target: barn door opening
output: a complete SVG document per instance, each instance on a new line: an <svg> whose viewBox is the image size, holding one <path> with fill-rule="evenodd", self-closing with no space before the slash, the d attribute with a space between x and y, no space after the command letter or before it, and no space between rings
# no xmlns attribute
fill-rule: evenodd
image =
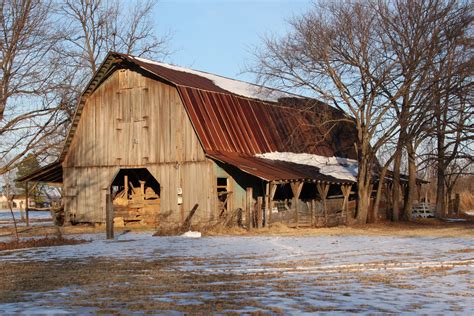
<svg viewBox="0 0 474 316"><path fill-rule="evenodd" d="M229 178L219 177L217 179L217 187L216 185L217 190L218 208L219 216L223 216L225 214L229 214L231 210L231 196L232 194L230 182Z"/></svg>
<svg viewBox="0 0 474 316"><path fill-rule="evenodd" d="M151 174L146 168L134 168L132 169L120 169L113 181L111 187L111 192L114 210L114 225L121 226L137 223L157 226L160 207L160 184Z"/></svg>

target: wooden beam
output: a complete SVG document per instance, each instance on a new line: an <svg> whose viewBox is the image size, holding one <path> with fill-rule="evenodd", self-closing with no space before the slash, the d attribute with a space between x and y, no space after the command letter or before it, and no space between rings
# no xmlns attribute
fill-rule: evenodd
<svg viewBox="0 0 474 316"><path fill-rule="evenodd" d="M276 191L279 185L273 182L270 182L270 188L269 186L270 191L269 198L269 211L268 224L270 224L272 215L274 202L273 202Z"/></svg>
<svg viewBox="0 0 474 316"><path fill-rule="evenodd" d="M294 196L295 198L299 198L300 194L301 194L302 188L304 183L300 181L296 181L298 182L294 182L290 183L291 188Z"/></svg>
<svg viewBox="0 0 474 316"><path fill-rule="evenodd" d="M112 199L109 191L106 195L106 238L109 239L114 239L114 219Z"/></svg>
<svg viewBox="0 0 474 316"><path fill-rule="evenodd" d="M265 198L264 202L265 206L264 222L264 226L268 226L269 222L270 215L271 211L270 206L270 182L267 182L265 186Z"/></svg>
<svg viewBox="0 0 474 316"><path fill-rule="evenodd" d="M128 192L129 190L128 181L128 175L124 175L124 186L125 198L127 201L129 196Z"/></svg>
<svg viewBox="0 0 474 316"><path fill-rule="evenodd" d="M27 180L25 184L26 194L26 204L25 208L26 218L26 226L29 226L29 216L28 212L29 206L29 183Z"/></svg>
<svg viewBox="0 0 474 316"><path fill-rule="evenodd" d="M346 223L348 222L348 214L349 216L348 209L348 204L350 193L352 188L352 184L344 184L341 186L341 190L343 194L344 199L343 197L342 209L343 217Z"/></svg>
<svg viewBox="0 0 474 316"><path fill-rule="evenodd" d="M262 228L263 220L263 212L262 208L263 198L260 196L258 196L257 199L257 227L258 229Z"/></svg>
<svg viewBox="0 0 474 316"><path fill-rule="evenodd" d="M300 181L296 181L291 183L290 184L294 197L295 210L295 214L296 228L298 228L299 216L299 204L298 202L302 189L304 183Z"/></svg>
<svg viewBox="0 0 474 316"><path fill-rule="evenodd" d="M251 187L247 187L246 190L246 213L247 229L250 230L252 229L252 225L253 225L252 221L252 217L253 199L253 188Z"/></svg>
<svg viewBox="0 0 474 316"><path fill-rule="evenodd" d="M325 217L325 224L327 227L328 221L327 206L326 199L329 189L330 185L331 184L318 182L316 186L319 194L322 200L324 217Z"/></svg>

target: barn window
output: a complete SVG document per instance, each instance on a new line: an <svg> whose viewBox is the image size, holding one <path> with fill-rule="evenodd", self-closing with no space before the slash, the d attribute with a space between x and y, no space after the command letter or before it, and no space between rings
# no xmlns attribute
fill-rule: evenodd
<svg viewBox="0 0 474 316"><path fill-rule="evenodd" d="M228 202L230 195L228 184L228 178L220 177L217 178L217 184L216 182L218 205L219 213L221 216L224 212L228 211Z"/></svg>

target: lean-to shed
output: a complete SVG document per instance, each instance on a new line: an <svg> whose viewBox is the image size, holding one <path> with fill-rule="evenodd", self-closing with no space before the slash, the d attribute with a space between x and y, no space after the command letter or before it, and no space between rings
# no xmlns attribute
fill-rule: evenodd
<svg viewBox="0 0 474 316"><path fill-rule="evenodd" d="M334 184L334 194L343 196L346 206L356 170L354 143L355 130L350 118L340 111L322 102L211 74L117 53L110 52L85 90L79 103L60 159L51 172L62 167L65 211L67 218L80 222L104 222L106 215L106 194L111 192L117 212L126 220L147 222L154 225L182 223L195 204L200 205L192 221L204 223L212 222L227 212L247 208L257 202L267 206L260 217L270 221L271 214L276 214L280 209L272 203L277 199L283 200L293 197L309 200L319 198L324 200ZM292 204L298 209L299 200Z"/></svg>

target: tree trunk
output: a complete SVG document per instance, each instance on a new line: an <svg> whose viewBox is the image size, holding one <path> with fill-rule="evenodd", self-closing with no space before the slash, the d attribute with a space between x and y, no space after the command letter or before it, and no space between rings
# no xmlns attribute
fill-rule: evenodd
<svg viewBox="0 0 474 316"><path fill-rule="evenodd" d="M392 216L392 221L398 221L400 216L400 177L401 155L401 150L397 150L395 154L393 169L393 175L392 198L392 209L393 207Z"/></svg>
<svg viewBox="0 0 474 316"><path fill-rule="evenodd" d="M445 195L446 197L445 188L445 175L444 154L444 150L439 148L444 146L442 144L440 147L440 143L444 144L444 140L441 140L441 135L438 135L438 152L437 175L437 183L436 206L436 214L441 217L446 217L446 206L445 199L446 201Z"/></svg>
<svg viewBox="0 0 474 316"><path fill-rule="evenodd" d="M371 187L370 182L371 178L370 171L370 164L366 157L362 157L359 162L358 180L357 187L358 194L356 222L359 224L366 224L368 215L369 202Z"/></svg>
<svg viewBox="0 0 474 316"><path fill-rule="evenodd" d="M376 215L378 214L380 201L385 181L384 181L388 167L389 163L387 163L382 169L379 176L379 180L377 188L376 196L371 214L369 217L369 222L375 222L376 220Z"/></svg>
<svg viewBox="0 0 474 316"><path fill-rule="evenodd" d="M408 165L408 172L409 170L408 178L409 176L408 182L407 193L405 196L405 200L403 213L404 215L403 220L410 220L414 201L416 194L417 187L416 186L416 155L415 150L412 143L407 143Z"/></svg>

